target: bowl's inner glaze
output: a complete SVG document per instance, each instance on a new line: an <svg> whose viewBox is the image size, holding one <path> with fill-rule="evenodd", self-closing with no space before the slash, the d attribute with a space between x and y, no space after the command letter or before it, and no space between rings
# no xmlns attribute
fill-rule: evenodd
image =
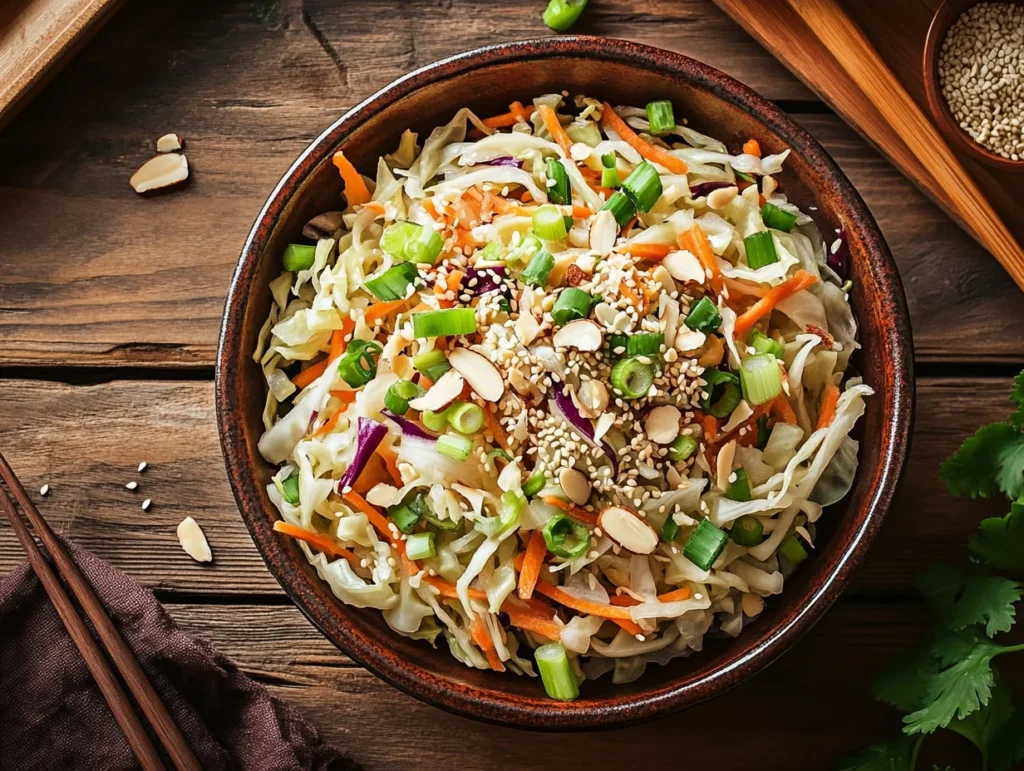
<svg viewBox="0 0 1024 771"><path fill-rule="evenodd" d="M563 55L539 52L545 59L509 54L470 68L458 62L397 89L406 93L396 100L387 91L372 100L365 114L344 120L318 141L283 182L279 212L272 202L256 225L249 244L250 272L240 269L229 305L220 364L218 410L235 408L231 418L221 417L229 470L243 514L271 569L300 606L333 641L382 676L414 694L464 714L531 727L576 727L627 721L694 703L741 681L780 653L808 624L802 617L813 604L812 622L847 582L851 546L861 551L880 524L879 500L886 504L901 466L903 449L895 440L906 435L910 400L891 362L905 360L897 369L910 367L905 311L901 289L884 242L858 196L821 148L778 110L721 73L680 56L616 41L598 41L600 49ZM853 304L861 325L861 350L854 361L867 382L877 389L860 424L860 473L851 495L821 518L816 552L787 583L783 595L768 599L765 611L735 640L709 641L704 651L664 667L651 665L637 682L615 686L608 677L585 683L580 700L568 706L546 699L538 679L468 669L449 655L442 641L438 650L391 632L378 611L350 609L334 598L295 545L270 530L277 513L263 490L273 472L255 447L263 429L264 380L251 355L271 302L267 283L279 274L283 245L300 237L304 223L319 212L340 208L341 183L329 157L339 146L363 173L373 177L378 157L394 149L404 128L418 130L421 140L465 105L483 116L506 111L509 103L564 89L619 104L642 105L653 99L672 99L678 119L725 142L735 152L748 137L757 138L765 154L794 148L778 179L784 193L815 218L828 243L835 228L846 227L852 254ZM653 69L652 56L665 57L668 65ZM893 421L894 408L902 403L905 415ZM222 405L220 388L230 391Z"/></svg>

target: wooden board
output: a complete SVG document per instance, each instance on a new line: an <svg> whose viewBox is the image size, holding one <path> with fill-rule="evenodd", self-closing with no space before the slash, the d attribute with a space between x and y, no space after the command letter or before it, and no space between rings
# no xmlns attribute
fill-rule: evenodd
<svg viewBox="0 0 1024 771"><path fill-rule="evenodd" d="M8 0L0 8L0 128L29 100L113 13L123 0Z"/></svg>

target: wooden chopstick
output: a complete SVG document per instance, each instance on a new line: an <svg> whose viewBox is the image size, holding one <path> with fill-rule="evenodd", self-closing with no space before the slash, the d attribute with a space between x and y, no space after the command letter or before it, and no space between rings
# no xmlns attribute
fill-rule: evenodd
<svg viewBox="0 0 1024 771"><path fill-rule="evenodd" d="M903 142L924 163L956 210L982 243L1004 267L1020 288L1024 290L1024 252L943 138L857 26L834 0L786 0L808 27L828 49Z"/></svg>
<svg viewBox="0 0 1024 771"><path fill-rule="evenodd" d="M202 771L200 764L127 644L113 624L91 586L33 503L4 457L0 453L0 475L14 495L60 573L82 607L98 636L176 768L182 771ZM165 767L103 654L23 522L9 496L5 492L0 501L18 538L28 555L30 563L54 604L62 621L80 651L143 768L157 770Z"/></svg>

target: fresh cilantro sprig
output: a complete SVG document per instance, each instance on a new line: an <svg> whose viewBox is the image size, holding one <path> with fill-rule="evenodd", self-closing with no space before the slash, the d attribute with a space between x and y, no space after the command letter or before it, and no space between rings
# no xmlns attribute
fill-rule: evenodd
<svg viewBox="0 0 1024 771"><path fill-rule="evenodd" d="M1024 371L1015 378L1010 397L1014 410L1007 420L987 425L965 440L957 452L943 463L939 474L953 495L990 498L1004 493L1011 505L1008 514L984 519L968 542L972 561L968 566L933 565L918 575L917 586L927 600L935 626L927 642L898 656L882 672L874 685L874 697L906 713L903 719L903 736L892 741L873 745L854 755L840 759L834 767L839 771L916 771L918 755L926 736L938 730L950 730L968 739L981 753L983 771L1007 771L1024 758L1024 704L1014 705L1011 688L1002 681L992 662L999 656L1024 651L1024 644L1009 645L996 641L997 636L1010 630L1016 620L1016 606L1024 597L1024 584L1014 576L997 575L994 571L1024 572Z"/></svg>

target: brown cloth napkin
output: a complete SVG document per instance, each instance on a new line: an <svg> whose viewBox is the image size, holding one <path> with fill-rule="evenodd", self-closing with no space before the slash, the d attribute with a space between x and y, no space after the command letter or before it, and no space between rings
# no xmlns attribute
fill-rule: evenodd
<svg viewBox="0 0 1024 771"><path fill-rule="evenodd" d="M293 708L275 698L201 638L188 635L177 628L154 595L124 573L65 540L68 550L96 591L205 769L310 770L353 771L359 767L328 743ZM139 767L109 709L38 580L25 563L0 582L0 767L3 771L79 769L86 771L117 771Z"/></svg>

